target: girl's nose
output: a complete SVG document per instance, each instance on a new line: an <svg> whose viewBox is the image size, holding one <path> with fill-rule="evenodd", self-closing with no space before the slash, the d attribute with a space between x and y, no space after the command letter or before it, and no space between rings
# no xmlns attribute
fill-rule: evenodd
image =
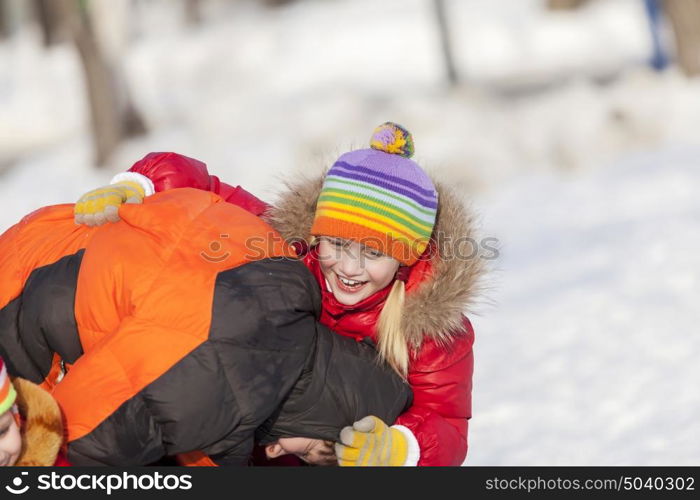
<svg viewBox="0 0 700 500"><path fill-rule="evenodd" d="M354 255L350 252L345 251L340 261L338 268L341 274L348 278L352 278L361 275L363 272L363 268L360 256Z"/></svg>

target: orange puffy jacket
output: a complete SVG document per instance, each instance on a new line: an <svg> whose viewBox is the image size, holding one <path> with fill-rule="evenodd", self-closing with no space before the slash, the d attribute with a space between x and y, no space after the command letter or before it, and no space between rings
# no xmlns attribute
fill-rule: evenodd
<svg viewBox="0 0 700 500"><path fill-rule="evenodd" d="M267 223L212 193L191 189L178 189L148 198L143 207L122 207L122 223L95 228L74 225L71 205L51 206L34 212L0 236L0 351L12 373L51 389L67 421L68 457L73 464L146 464L166 456L200 449L223 464L245 463L250 455L254 431L279 405L302 371L315 331L315 316L320 308L317 285L302 263L285 257L294 256ZM234 397L234 383L260 371L259 366L269 367L244 385L245 397ZM237 286L243 273L255 273L244 281L259 284L255 294ZM267 384L266 375L285 383Z"/></svg>

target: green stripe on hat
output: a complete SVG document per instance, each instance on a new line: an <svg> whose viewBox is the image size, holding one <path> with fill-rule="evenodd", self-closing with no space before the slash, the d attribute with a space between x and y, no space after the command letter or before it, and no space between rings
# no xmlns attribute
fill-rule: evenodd
<svg viewBox="0 0 700 500"><path fill-rule="evenodd" d="M413 213L398 205L390 205L377 198L353 191L346 191L330 188L323 189L322 195L335 195L343 197L351 196L354 198L359 198L364 201L376 204L381 208L375 206L375 210L390 209L400 213L408 222L412 222L419 226L424 226L422 230L431 230L434 224L434 219L427 221L417 214Z"/></svg>
<svg viewBox="0 0 700 500"><path fill-rule="evenodd" d="M434 219L437 210L421 206L407 197L395 193L386 189L383 189L366 182L349 180L339 177L330 175L326 178L326 182L340 183L356 187L365 190L369 190L394 199L412 207L413 209ZM324 190L326 189L324 185Z"/></svg>
<svg viewBox="0 0 700 500"><path fill-rule="evenodd" d="M385 219L389 219L402 226L409 228L414 233L420 236L420 237L429 238L432 233L432 230L428 231L415 225L414 223L396 215L363 202L358 201L332 195L325 192L328 190L324 190L323 194L319 197L319 201L330 201L349 206L357 207L375 214L380 218Z"/></svg>
<svg viewBox="0 0 700 500"><path fill-rule="evenodd" d="M8 377L8 382L10 386L8 393L4 400L0 404L0 416L6 412L11 408L14 403L16 399L17 394L14 387Z"/></svg>

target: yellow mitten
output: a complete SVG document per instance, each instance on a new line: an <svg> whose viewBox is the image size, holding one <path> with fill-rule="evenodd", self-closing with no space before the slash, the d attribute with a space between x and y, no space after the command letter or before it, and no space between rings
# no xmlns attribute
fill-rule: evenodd
<svg viewBox="0 0 700 500"><path fill-rule="evenodd" d="M383 421L374 416L368 416L354 423L352 427L345 427L340 434L340 442L335 445L336 454L339 466L403 466L406 462L408 454L408 440L402 432L386 425Z"/></svg>
<svg viewBox="0 0 700 500"><path fill-rule="evenodd" d="M135 181L124 180L119 182L90 191L85 194L79 199L74 208L75 220L76 224L84 224L90 226L102 225L106 222L117 222L119 219L118 211L120 206L124 203L141 203L146 194L142 185Z"/></svg>

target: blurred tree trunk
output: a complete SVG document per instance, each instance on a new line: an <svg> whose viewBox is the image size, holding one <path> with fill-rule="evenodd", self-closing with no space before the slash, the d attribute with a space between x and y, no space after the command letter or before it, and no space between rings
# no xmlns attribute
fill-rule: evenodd
<svg viewBox="0 0 700 500"><path fill-rule="evenodd" d="M4 39L10 37L19 30L26 19L28 13L26 8L27 4L22 2L24 0L0 0L0 39Z"/></svg>
<svg viewBox="0 0 700 500"><path fill-rule="evenodd" d="M670 20L675 37L678 63L686 74L692 76L700 74L700 0L665 0L663 4L665 12Z"/></svg>
<svg viewBox="0 0 700 500"><path fill-rule="evenodd" d="M197 26L201 24L202 20L201 7L201 0L185 0L185 18L187 25L193 26Z"/></svg>
<svg viewBox="0 0 700 500"><path fill-rule="evenodd" d="M589 0L547 0L547 8L550 10L572 10L580 7Z"/></svg>
<svg viewBox="0 0 700 500"><path fill-rule="evenodd" d="M78 51L85 74L86 87L90 110L96 163L101 166L105 164L120 142L122 137L120 120L115 91L109 70L99 50L86 13L77 0L62 0L61 4L64 9L66 24Z"/></svg>
<svg viewBox="0 0 700 500"><path fill-rule="evenodd" d="M144 120L133 101L126 76L126 70L123 63L129 43L130 31L130 17L132 0L90 0L87 12L100 51L111 74L118 107L122 117L122 129L125 137L132 137L142 135L148 131Z"/></svg>
<svg viewBox="0 0 700 500"><path fill-rule="evenodd" d="M263 0L263 3L269 6L275 7L284 5L290 3L295 0Z"/></svg>
<svg viewBox="0 0 700 500"><path fill-rule="evenodd" d="M11 23L9 11L9 7L6 0L0 0L0 39L4 39L8 38L11 34Z"/></svg>
<svg viewBox="0 0 700 500"><path fill-rule="evenodd" d="M66 40L61 25L60 3L53 0L34 0L33 3L34 12L42 33L43 43L45 47L49 47Z"/></svg>
<svg viewBox="0 0 700 500"><path fill-rule="evenodd" d="M85 3L80 0L58 0L61 19L78 51L85 75L86 88L89 105L96 165L104 166L124 138L144 133L146 129L142 119L122 85L126 78L110 65L109 60L99 43Z"/></svg>
<svg viewBox="0 0 700 500"><path fill-rule="evenodd" d="M453 58L451 42L449 30L445 8L445 4L444 0L434 0L434 5L440 37L442 56L445 66L449 84L454 87L458 82L458 78Z"/></svg>

